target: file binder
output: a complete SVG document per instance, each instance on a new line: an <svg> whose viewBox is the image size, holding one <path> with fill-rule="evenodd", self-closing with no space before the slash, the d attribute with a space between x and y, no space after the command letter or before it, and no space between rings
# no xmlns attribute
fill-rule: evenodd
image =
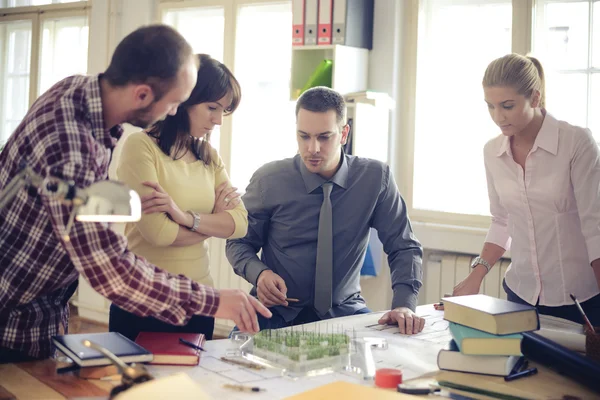
<svg viewBox="0 0 600 400"><path fill-rule="evenodd" d="M305 0L292 0L292 22L293 26L292 33L292 46L300 46L304 44L304 34L305 12Z"/></svg>
<svg viewBox="0 0 600 400"><path fill-rule="evenodd" d="M336 44L363 48L372 49L374 6L374 0L333 0L333 20L332 43Z"/></svg>
<svg viewBox="0 0 600 400"><path fill-rule="evenodd" d="M317 45L318 10L319 12L318 0L306 0L305 5L305 22L304 41L304 45Z"/></svg>
<svg viewBox="0 0 600 400"><path fill-rule="evenodd" d="M331 28L332 30L332 22L333 0L319 0L318 28L317 39L317 45L328 45L332 43Z"/></svg>

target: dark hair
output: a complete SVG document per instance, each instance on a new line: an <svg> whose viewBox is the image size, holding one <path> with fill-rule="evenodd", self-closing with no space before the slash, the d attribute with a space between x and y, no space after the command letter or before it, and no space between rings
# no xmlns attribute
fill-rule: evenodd
<svg viewBox="0 0 600 400"><path fill-rule="evenodd" d="M225 115L229 115L235 111L241 100L241 86L229 69L222 63L205 54L199 54L198 56L200 66L198 71L197 82L189 98L179 106L175 115L169 115L162 121L157 122L147 133L157 139L157 143L163 152L174 159L182 157L187 149L191 149L192 153L206 164L210 165L212 161L210 153L210 133L202 140L190 140L190 121L188 112L189 108L201 103L216 102L230 93L232 94L232 101L225 111Z"/></svg>
<svg viewBox="0 0 600 400"><path fill-rule="evenodd" d="M346 104L343 96L334 90L323 86L318 86L306 90L298 99L296 105L296 117L297 117L300 109L305 109L314 112L326 112L333 109L336 113L336 120L341 127L345 124L346 114Z"/></svg>
<svg viewBox="0 0 600 400"><path fill-rule="evenodd" d="M138 84L148 84L152 89L155 102L161 99L173 86L181 67L186 63L193 54L191 46L177 31L166 25L150 25L139 28L125 37L117 46L112 56L110 64L103 76L111 86L122 87L129 83Z"/></svg>

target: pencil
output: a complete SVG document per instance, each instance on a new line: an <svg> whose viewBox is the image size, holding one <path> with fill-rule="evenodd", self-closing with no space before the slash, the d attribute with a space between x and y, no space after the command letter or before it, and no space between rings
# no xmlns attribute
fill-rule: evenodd
<svg viewBox="0 0 600 400"><path fill-rule="evenodd" d="M249 386L245 386L237 384L224 384L223 387L226 388L244 392L259 392L266 391L265 389L254 386L254 387Z"/></svg>
<svg viewBox="0 0 600 400"><path fill-rule="evenodd" d="M231 358L225 357L221 357L220 359L225 362L242 366L253 369L260 370L265 369L265 367L248 361L239 360Z"/></svg>
<svg viewBox="0 0 600 400"><path fill-rule="evenodd" d="M595 330L593 326L585 313L576 297L572 294L570 294L571 299L572 299L577 307L589 329L590 329L590 333L594 334Z"/></svg>

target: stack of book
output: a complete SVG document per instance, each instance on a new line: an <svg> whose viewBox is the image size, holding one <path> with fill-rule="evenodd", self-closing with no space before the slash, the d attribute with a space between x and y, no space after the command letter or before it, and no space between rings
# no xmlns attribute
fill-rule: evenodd
<svg viewBox="0 0 600 400"><path fill-rule="evenodd" d="M443 370L466 372L502 376L509 376L522 355L521 350L522 333L539 330L539 319L536 307L511 302L480 294L476 295L444 298L444 318L450 322L450 331L453 338L448 349L441 350L438 356L438 367Z"/></svg>

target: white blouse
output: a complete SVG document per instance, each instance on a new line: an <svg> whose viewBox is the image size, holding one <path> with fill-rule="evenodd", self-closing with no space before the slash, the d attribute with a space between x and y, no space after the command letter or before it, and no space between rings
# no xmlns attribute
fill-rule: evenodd
<svg viewBox="0 0 600 400"><path fill-rule="evenodd" d="M501 135L488 142L484 149L484 155L492 220L486 241L511 250L512 262L506 273L506 283L518 296L530 303L548 306L557 306L574 304L568 294L573 293L582 302L600 293L593 270L589 264L600 257L600 150L590 131L558 120L546 113L541 129L526 160L525 170L514 161L508 137Z"/></svg>

